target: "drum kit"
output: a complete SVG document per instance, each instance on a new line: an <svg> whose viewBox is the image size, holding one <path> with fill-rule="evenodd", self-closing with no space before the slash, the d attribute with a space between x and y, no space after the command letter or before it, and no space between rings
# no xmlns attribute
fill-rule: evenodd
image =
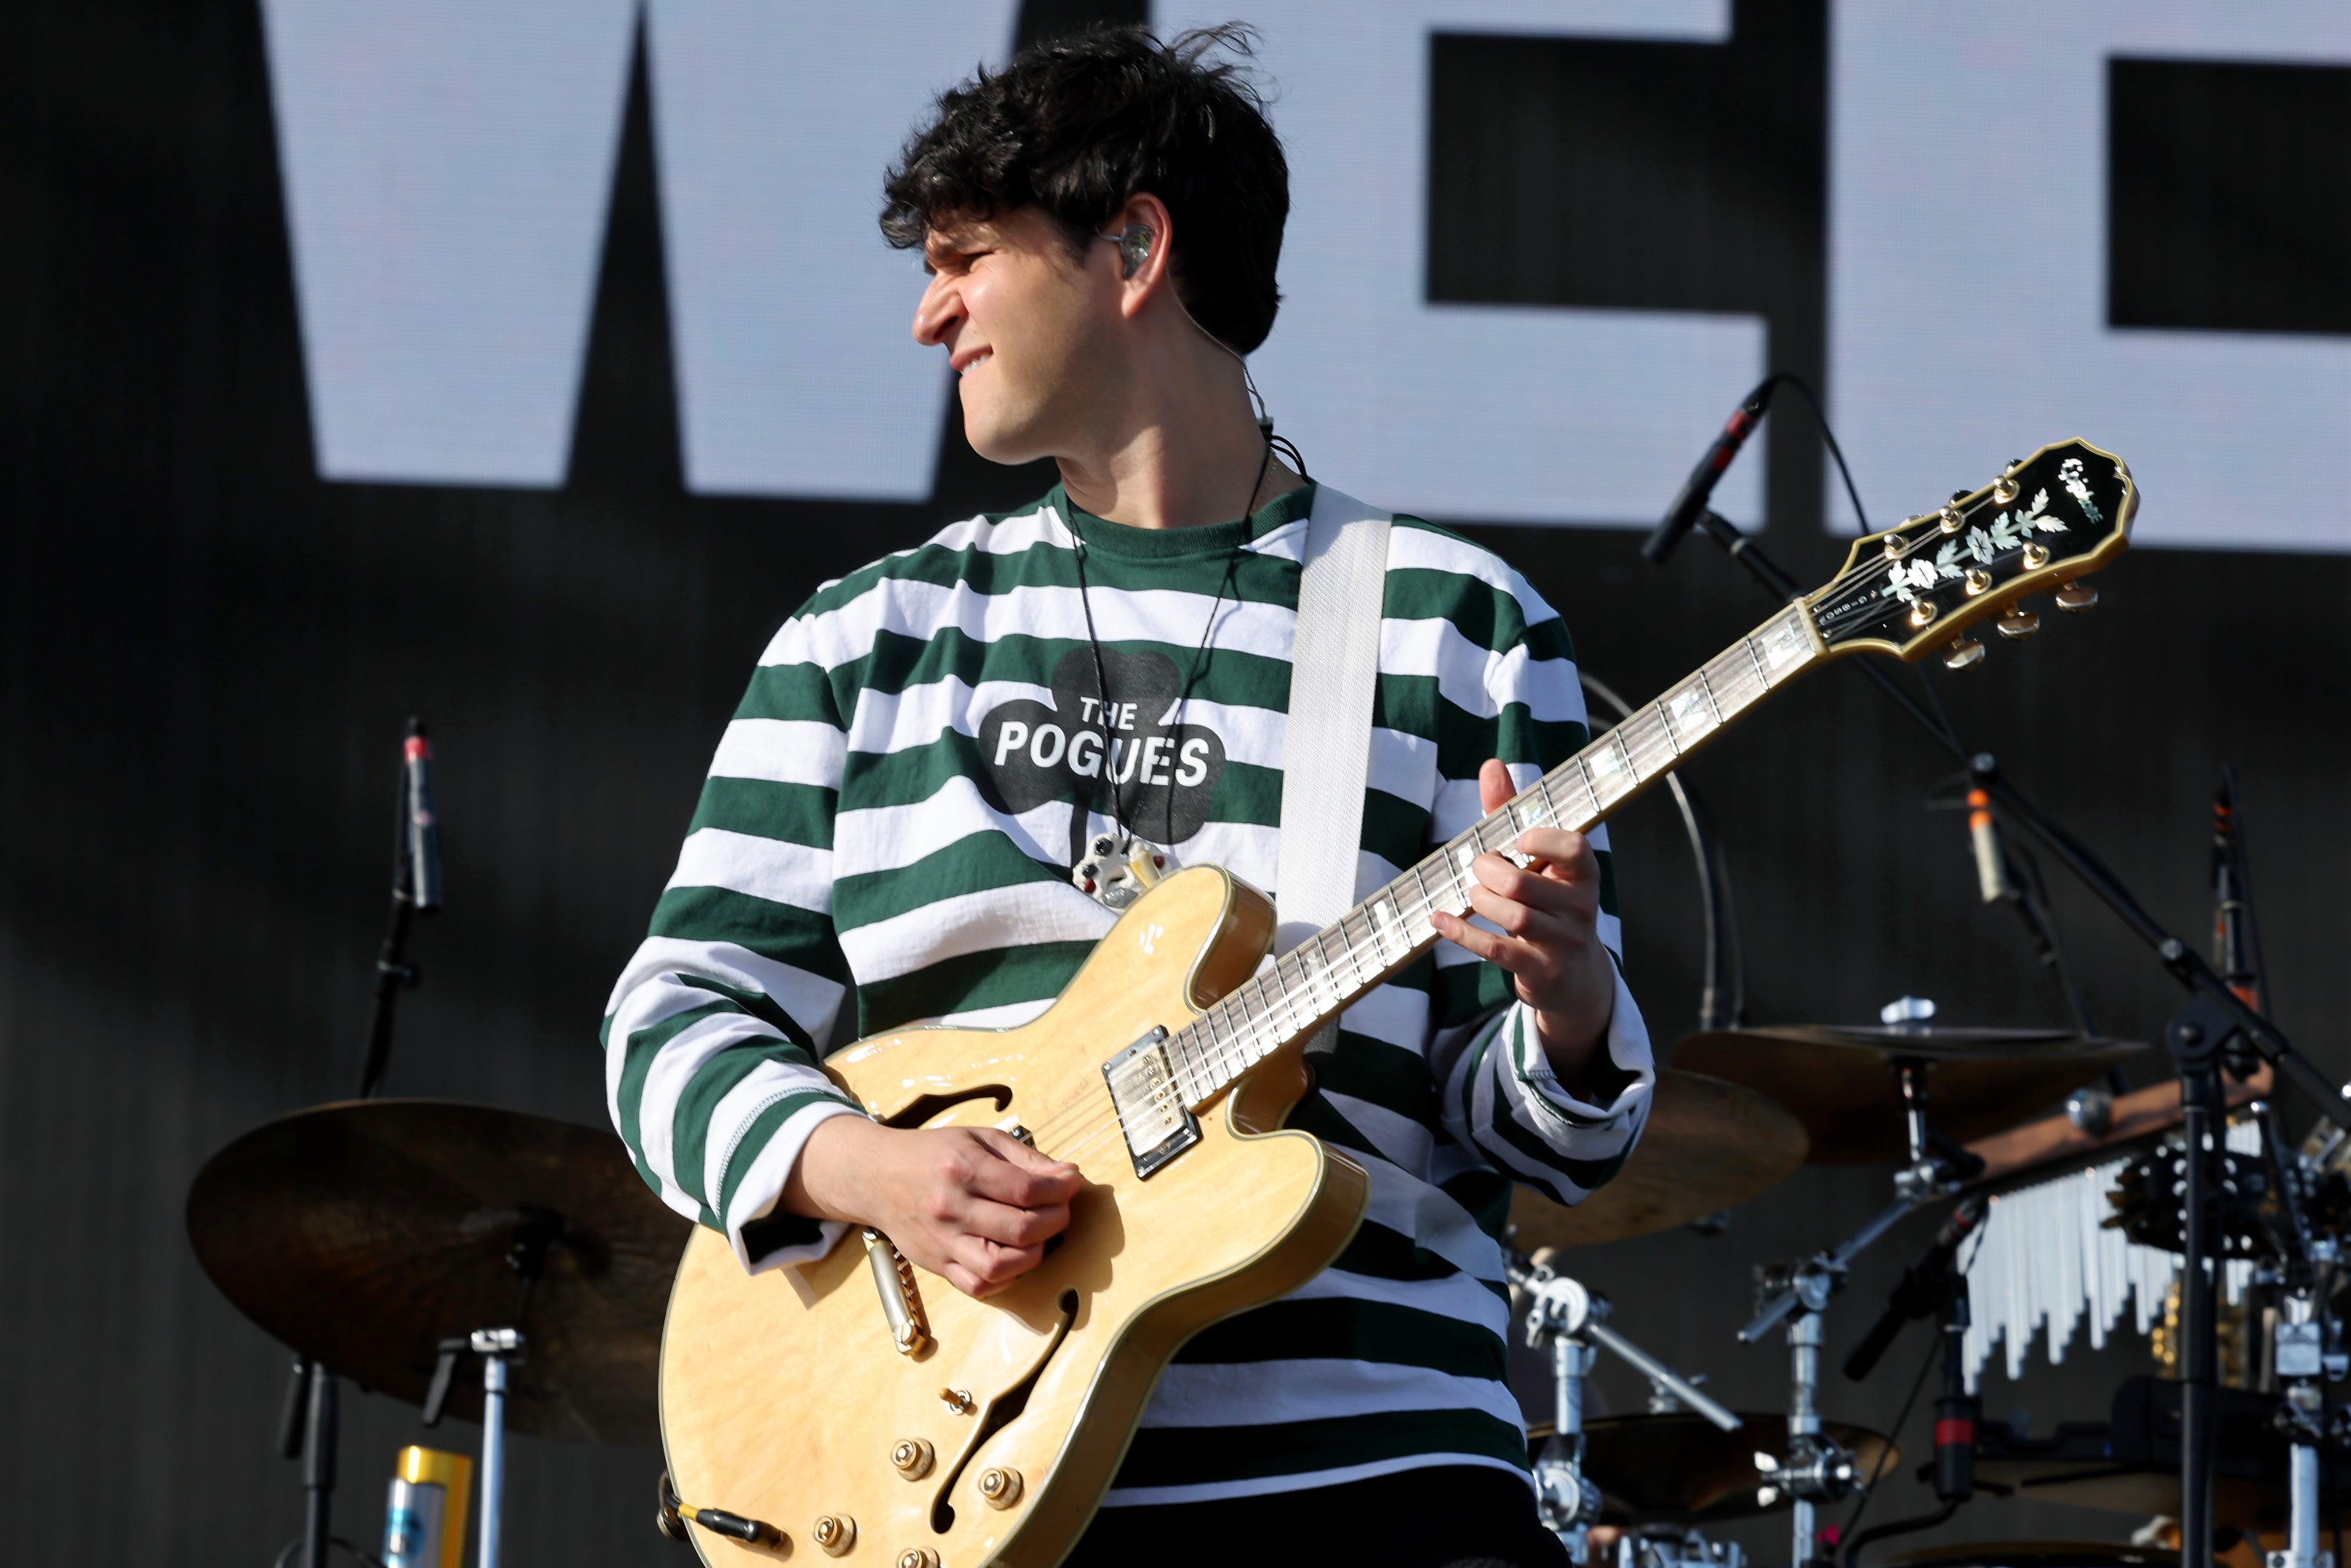
<svg viewBox="0 0 2351 1568"><path fill-rule="evenodd" d="M2109 1239L2142 1297L2168 1276L2144 1265L2155 1249L2095 1226L2131 1166L2116 1155L2160 1143L2168 1127L2161 1087L2113 1100L2102 1135L2083 1130L2080 1106L2135 1046L2064 1035L1932 1028L1906 1002L1884 1027L1748 1029L1693 1035L1657 1080L1645 1141L1617 1179L1573 1209L1521 1192L1511 1213L1509 1276L1528 1345L1548 1350L1555 1384L1552 1421L1533 1429L1531 1456L1543 1517L1579 1555L1628 1568L1740 1568L1740 1548L1706 1534L1727 1521L1786 1511L1799 1563L1823 1556L1816 1511L1889 1474L1900 1457L1889 1436L1823 1417L1818 1397L1823 1314L1858 1251L1921 1205L2086 1166L2017 1197L2104 1180L2066 1223ZM409 1403L482 1422L481 1561L496 1568L507 1430L602 1443L656 1445L655 1368L662 1320L686 1228L649 1190L610 1131L471 1104L375 1099L304 1110L246 1133L205 1166L188 1198L188 1227L203 1266L235 1305L308 1364ZM1611 1324L1608 1299L1564 1271L1573 1249L1709 1221L1773 1188L1804 1165L1895 1164L1891 1203L1844 1244L1765 1274L1766 1301L1741 1340L1785 1332L1792 1379L1784 1413L1731 1412ZM2178 1512L2178 1398L2166 1454L2160 1381L2133 1379L2108 1426L2069 1425L2038 1443L1991 1427L1977 1448L1973 1485L2141 1514ZM2275 1528L2288 1511L2280 1440L2234 1442L2218 1489L2222 1524ZM1980 1197L1957 1211L1982 1234L1959 1288L1928 1291L1872 1338L1940 1307L1954 1344L1970 1333L1969 1286L1981 1298L1991 1248L2020 1245L1981 1220ZM1603 1350L1637 1369L1655 1390L1647 1412L1586 1417L1584 1385ZM1955 1420L1972 1426L1972 1383L1989 1345L1969 1340L1938 1409L1938 1450ZM2110 1327L2125 1288L2077 1263L2076 1313ZM2033 1326L1982 1301L2016 1354ZM2264 1420L2272 1401L2246 1392L2232 1421ZM2032 1121L2033 1111L2084 1090L2071 1114ZM2065 1225L2041 1224L2039 1243L2055 1257ZM2054 1343L2063 1304L2042 1303ZM2273 1363L2289 1364L2288 1323ZM2344 1163L2340 1136L2322 1155Z"/></svg>
<svg viewBox="0 0 2351 1568"><path fill-rule="evenodd" d="M1719 1030L1688 1037L1658 1079L1642 1161L1573 1211L1521 1193L1512 1211L1513 1300L1530 1343L1551 1351L1554 1419L1535 1429L1533 1460L1543 1518L1581 1557L1629 1568L1740 1568L1742 1549L1705 1532L1724 1521L1785 1510L1798 1565L1834 1556L1838 1534L1817 1524L1821 1506L1864 1492L1901 1459L1889 1436L1823 1419L1818 1403L1822 1317L1858 1253L1917 1207L1955 1199L1949 1221L1844 1368L1865 1377L1905 1321L1938 1316L1946 1372L1928 1466L1940 1510L1845 1542L1847 1563L1868 1539L1941 1523L1977 1490L2109 1511L2154 1521L2130 1542L2016 1542L1894 1555L1888 1563L2078 1565L2173 1563L2181 1503L2181 1385L2165 1377L2126 1377L2105 1422L2065 1422L2045 1439L1980 1423L1974 1390L1994 1343L2005 1338L2011 1377L2043 1326L2054 1362L2085 1317L2096 1345L2131 1303L2162 1354L2167 1315L2176 1344L2181 1222L2181 1088L2177 1081L2116 1095L2110 1072L2141 1047L2062 1033L1934 1029L1928 1006L1908 998L1886 1009L1883 1027ZM2324 1122L2299 1150L2286 1147L2262 1068L2225 1086L2234 1119L2222 1141L2218 1277L2243 1334L2265 1343L2241 1358L2240 1387L2221 1387L2212 1511L2222 1538L2253 1544L2292 1539L2318 1564L2316 1511L2339 1504L2338 1483L2321 1468L2351 1459L2351 1445L2319 1388L2346 1370L2325 1301L2293 1287L2294 1258L2328 1268L2351 1215L2351 1136ZM1695 1224L1761 1195L1803 1165L1893 1165L1891 1202L1851 1237L1812 1258L1758 1270L1763 1298L1740 1343L1784 1331L1791 1354L1786 1413L1728 1412L1610 1325L1607 1299L1561 1270L1568 1249ZM1586 1418L1583 1384L1603 1348L1639 1369L1653 1388L1647 1412ZM2295 1563L2293 1549L2268 1553L2269 1568Z"/></svg>

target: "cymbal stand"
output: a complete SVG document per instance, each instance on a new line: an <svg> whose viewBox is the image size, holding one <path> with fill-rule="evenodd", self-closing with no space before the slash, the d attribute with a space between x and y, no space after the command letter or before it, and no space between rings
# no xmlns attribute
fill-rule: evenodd
<svg viewBox="0 0 2351 1568"><path fill-rule="evenodd" d="M480 1464L481 1509L476 1568L499 1568L506 1460L505 1405L509 1386L510 1363L522 1359L526 1337L517 1326L480 1328L440 1342L437 1365L423 1406L423 1425L435 1427L444 1414L459 1363L469 1354L482 1360L484 1397ZM527 1207L518 1213L512 1243L504 1261L521 1280L514 1322L518 1324L526 1317L533 1287L543 1274L548 1250L563 1239L565 1221L559 1213Z"/></svg>
<svg viewBox="0 0 2351 1568"><path fill-rule="evenodd" d="M1815 1505L1849 1496L1858 1484L1851 1454L1822 1433L1816 1398L1823 1330L1822 1313L1846 1279L1852 1260L1917 1207L1956 1191L1982 1163L1928 1130L1926 1064L1900 1061L1898 1069L1910 1163L1894 1177L1896 1197L1835 1249L1797 1264L1776 1266L1763 1275L1768 1296L1754 1318L1737 1333L1740 1343L1754 1343L1784 1322L1792 1361L1787 1463L1762 1477L1762 1484L1793 1499L1791 1527L1794 1568L1802 1568L1816 1556Z"/></svg>
<svg viewBox="0 0 2351 1568"><path fill-rule="evenodd" d="M2267 1568L2335 1568L2334 1554L2320 1547L2321 1449L2339 1440L2330 1426L2323 1385L2351 1373L2351 1360L2341 1348L2327 1304L2332 1293L2329 1279L2339 1251L2335 1237L2314 1232L2306 1211L2317 1163L2285 1145L2281 1117L2273 1103L2257 1102L2250 1108L2260 1126L2266 1160L2276 1186L2280 1221L2272 1230L2283 1251L2277 1273L2263 1281L2279 1286L2277 1310L2272 1318L2271 1364L2283 1398L2275 1418L2289 1440L2289 1526L2286 1550L2267 1554Z"/></svg>
<svg viewBox="0 0 2351 1568"><path fill-rule="evenodd" d="M2294 1288L2284 1295L2274 1328L2273 1354L2284 1400L2279 1415L2290 1439L2290 1503L2287 1549L2268 1554L2268 1568L2334 1568L2334 1555L2319 1546L2320 1446L2329 1441L2321 1381L2328 1374L2325 1326L2317 1309L2315 1291Z"/></svg>
<svg viewBox="0 0 2351 1568"><path fill-rule="evenodd" d="M506 1460L505 1404L510 1383L510 1363L521 1359L525 1340L520 1331L510 1326L480 1329L439 1342L440 1354L423 1410L423 1425L435 1427L443 1416L459 1364L469 1354L482 1360L484 1397L480 1464L480 1521L476 1568L499 1568Z"/></svg>
<svg viewBox="0 0 2351 1568"><path fill-rule="evenodd" d="M1583 1556L1589 1528L1601 1518L1603 1494L1582 1470L1584 1454L1583 1386L1604 1345L1643 1374L1661 1392L1727 1432L1741 1427L1740 1417L1698 1390L1694 1385L1607 1324L1611 1302L1573 1280L1512 1252L1506 1260L1509 1277L1529 1298L1524 1327L1529 1348L1551 1348L1554 1385L1554 1428L1534 1467L1540 1512L1545 1526L1558 1534L1576 1557ZM1738 1568L1735 1546L1729 1560L1691 1533L1698 1555L1687 1560L1718 1568ZM1659 1560L1656 1568L1668 1568L1685 1559L1677 1553Z"/></svg>

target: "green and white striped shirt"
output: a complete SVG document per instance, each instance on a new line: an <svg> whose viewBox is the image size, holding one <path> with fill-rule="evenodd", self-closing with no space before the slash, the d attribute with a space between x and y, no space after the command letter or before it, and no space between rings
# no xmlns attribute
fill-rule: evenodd
<svg viewBox="0 0 2351 1568"><path fill-rule="evenodd" d="M1123 528L1074 510L1059 486L1031 508L961 523L823 588L777 632L720 744L674 874L609 1004L604 1029L610 1111L646 1180L678 1211L726 1232L747 1269L820 1257L844 1228L773 1212L794 1158L823 1117L857 1112L815 1066L824 1047L921 1020L1000 1028L1034 1019L1062 988L1114 918L1069 880L1083 843L1109 828L1112 783L1128 825L1187 864L1213 862L1272 891L1298 586L1311 486L1234 523L1166 531ZM1167 1368L1108 1502L1176 1501L1295 1489L1444 1462L1526 1469L1526 1439L1504 1378L1508 1299L1499 1244L1514 1180L1571 1203L1610 1178L1637 1138L1655 1079L1645 1024L1621 978L1608 1041L1610 1103L1580 1103L1555 1081L1504 973L1443 944L1343 1015L1337 1048L1290 1121L1345 1150L1371 1172L1369 1217L1334 1265L1298 1292L1206 1330ZM1362 841L1362 884L1378 885L1480 818L1476 772L1499 756L1520 788L1585 744L1584 709L1564 623L1491 552L1402 516L1391 534ZM1621 953L1610 855L1599 832L1604 942ZM1098 688L1075 550L1081 538L1108 701Z"/></svg>

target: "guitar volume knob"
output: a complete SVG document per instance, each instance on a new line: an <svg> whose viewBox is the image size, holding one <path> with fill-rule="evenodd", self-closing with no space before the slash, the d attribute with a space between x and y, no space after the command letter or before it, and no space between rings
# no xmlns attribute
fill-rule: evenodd
<svg viewBox="0 0 2351 1568"><path fill-rule="evenodd" d="M918 1438L906 1438L896 1443L891 1452L891 1464L901 1475L911 1481L920 1479L930 1472L935 1463L935 1449L928 1441Z"/></svg>
<svg viewBox="0 0 2351 1568"><path fill-rule="evenodd" d="M926 1549L917 1548L909 1548L899 1554L895 1561L895 1568L939 1568L940 1560L935 1553Z"/></svg>
<svg viewBox="0 0 2351 1568"><path fill-rule="evenodd" d="M1022 1478L1017 1469L1007 1467L987 1469L978 1477L977 1489L983 1500L993 1509L1007 1509L1018 1501L1022 1490Z"/></svg>
<svg viewBox="0 0 2351 1568"><path fill-rule="evenodd" d="M840 1556L848 1552L854 1544L857 1531L854 1521L851 1517L825 1515L817 1519L811 1527L810 1537L828 1555Z"/></svg>

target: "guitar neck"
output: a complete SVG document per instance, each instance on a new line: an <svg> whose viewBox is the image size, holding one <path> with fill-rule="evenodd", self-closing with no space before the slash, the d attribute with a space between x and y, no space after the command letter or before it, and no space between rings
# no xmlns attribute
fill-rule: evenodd
<svg viewBox="0 0 2351 1568"><path fill-rule="evenodd" d="M1794 602L1461 834L1453 839L1204 1011L1168 1040L1168 1059L1186 1103L1202 1105L1280 1048L1311 1033L1432 947L1438 939L1429 922L1436 913L1464 914L1469 909L1470 865L1480 854L1507 848L1524 830L1551 826L1587 831L1778 688L1829 655L1806 602Z"/></svg>

